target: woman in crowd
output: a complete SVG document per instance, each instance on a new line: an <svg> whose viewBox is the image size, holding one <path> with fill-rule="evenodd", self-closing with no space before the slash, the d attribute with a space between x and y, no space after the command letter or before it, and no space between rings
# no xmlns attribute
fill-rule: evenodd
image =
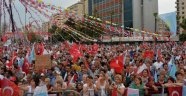
<svg viewBox="0 0 186 96"><path fill-rule="evenodd" d="M149 74L148 69L144 69L142 72L142 81L144 84L148 83Z"/></svg>
<svg viewBox="0 0 186 96"><path fill-rule="evenodd" d="M140 96L144 96L145 94L144 88L145 90L146 88L146 87L142 81L141 77L137 76L136 76L134 80L134 84L133 82L129 87L129 88L138 89L139 89L139 94Z"/></svg>
<svg viewBox="0 0 186 96"><path fill-rule="evenodd" d="M147 95L153 94L157 94L158 92L158 88L155 84L154 79L153 77L149 77L148 80L148 84L147 82L145 86L147 87L146 91L147 89Z"/></svg>
<svg viewBox="0 0 186 96"><path fill-rule="evenodd" d="M175 86L175 81L173 77L169 77L167 83L163 84L163 86L168 87Z"/></svg>
<svg viewBox="0 0 186 96"><path fill-rule="evenodd" d="M183 86L184 78L182 73L178 71L178 73L177 71L175 75L176 77L176 85Z"/></svg>
<svg viewBox="0 0 186 96"><path fill-rule="evenodd" d="M111 93L112 91L112 96L120 96L124 95L125 89L125 87L122 82L122 75L118 74L116 74L114 78L115 82L114 81L110 87Z"/></svg>
<svg viewBox="0 0 186 96"><path fill-rule="evenodd" d="M28 86L24 86L20 85L19 88L24 91L26 91L26 93L30 94L26 96L32 96L31 93L33 93L36 87L36 81L35 83L34 79L32 79L29 84Z"/></svg>
<svg viewBox="0 0 186 96"><path fill-rule="evenodd" d="M98 92L98 96L107 96L107 93L109 85L108 81L105 75L105 73L101 72L99 76L99 78L96 84L96 91Z"/></svg>
<svg viewBox="0 0 186 96"><path fill-rule="evenodd" d="M45 79L46 86L48 90L48 91L52 91L52 85L50 83L50 79L48 78Z"/></svg>
<svg viewBox="0 0 186 96"><path fill-rule="evenodd" d="M158 82L156 82L156 86L160 87L164 86L162 85L165 84L165 75L164 74L160 74L158 78Z"/></svg>
<svg viewBox="0 0 186 96"><path fill-rule="evenodd" d="M81 96L83 96L83 84L81 83L77 83L76 86L76 91L80 93Z"/></svg>
<svg viewBox="0 0 186 96"><path fill-rule="evenodd" d="M83 85L83 96L94 96L95 94L96 86L93 82L93 77L89 76L87 78L87 83Z"/></svg>

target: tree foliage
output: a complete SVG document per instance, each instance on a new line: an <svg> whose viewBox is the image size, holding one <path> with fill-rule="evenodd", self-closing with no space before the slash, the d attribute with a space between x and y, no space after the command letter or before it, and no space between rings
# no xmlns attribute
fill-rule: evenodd
<svg viewBox="0 0 186 96"><path fill-rule="evenodd" d="M184 28L182 29L186 30L186 19L183 19L182 23L180 24L181 28Z"/></svg>
<svg viewBox="0 0 186 96"><path fill-rule="evenodd" d="M182 41L186 41L186 33L181 34L179 36L179 40Z"/></svg>
<svg viewBox="0 0 186 96"><path fill-rule="evenodd" d="M41 36L37 35L33 32L31 32L27 34L27 36L28 40L32 43L39 41L40 41L42 40Z"/></svg>

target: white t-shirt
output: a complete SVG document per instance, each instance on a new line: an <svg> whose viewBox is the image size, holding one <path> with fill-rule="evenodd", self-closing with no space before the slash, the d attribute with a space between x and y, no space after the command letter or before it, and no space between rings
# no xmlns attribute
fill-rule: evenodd
<svg viewBox="0 0 186 96"><path fill-rule="evenodd" d="M155 66L156 69L158 69L162 67L163 63L161 62L156 62L152 65Z"/></svg>
<svg viewBox="0 0 186 96"><path fill-rule="evenodd" d="M94 88L96 87L95 83L90 89L86 83L85 85L84 83L83 88L85 88L89 90L85 93L83 93L83 96L94 96L94 90L95 92Z"/></svg>

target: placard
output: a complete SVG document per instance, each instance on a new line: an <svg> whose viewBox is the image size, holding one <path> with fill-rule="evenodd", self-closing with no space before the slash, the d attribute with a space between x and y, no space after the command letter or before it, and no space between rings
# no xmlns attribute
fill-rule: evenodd
<svg viewBox="0 0 186 96"><path fill-rule="evenodd" d="M35 66L36 71L37 70L50 69L52 65L50 64L52 64L51 57L50 55L36 55Z"/></svg>

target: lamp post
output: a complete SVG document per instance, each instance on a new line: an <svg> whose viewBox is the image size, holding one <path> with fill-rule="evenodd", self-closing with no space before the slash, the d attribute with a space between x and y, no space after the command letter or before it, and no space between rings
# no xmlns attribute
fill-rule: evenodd
<svg viewBox="0 0 186 96"><path fill-rule="evenodd" d="M2 32L1 27L1 22L2 10L2 0L0 0L0 32Z"/></svg>
<svg viewBox="0 0 186 96"><path fill-rule="evenodd" d="M15 30L15 27L13 18L12 5L11 6L12 0L9 0L9 8L10 14L9 12L10 16L10 17L12 25L12 31L14 34Z"/></svg>
<svg viewBox="0 0 186 96"><path fill-rule="evenodd" d="M155 18L155 33L157 30L157 17L158 13L155 13L153 14Z"/></svg>
<svg viewBox="0 0 186 96"><path fill-rule="evenodd" d="M110 15L111 19L111 26L112 24L112 18L113 20L112 16L114 15L114 11L113 11L110 13L111 17Z"/></svg>

